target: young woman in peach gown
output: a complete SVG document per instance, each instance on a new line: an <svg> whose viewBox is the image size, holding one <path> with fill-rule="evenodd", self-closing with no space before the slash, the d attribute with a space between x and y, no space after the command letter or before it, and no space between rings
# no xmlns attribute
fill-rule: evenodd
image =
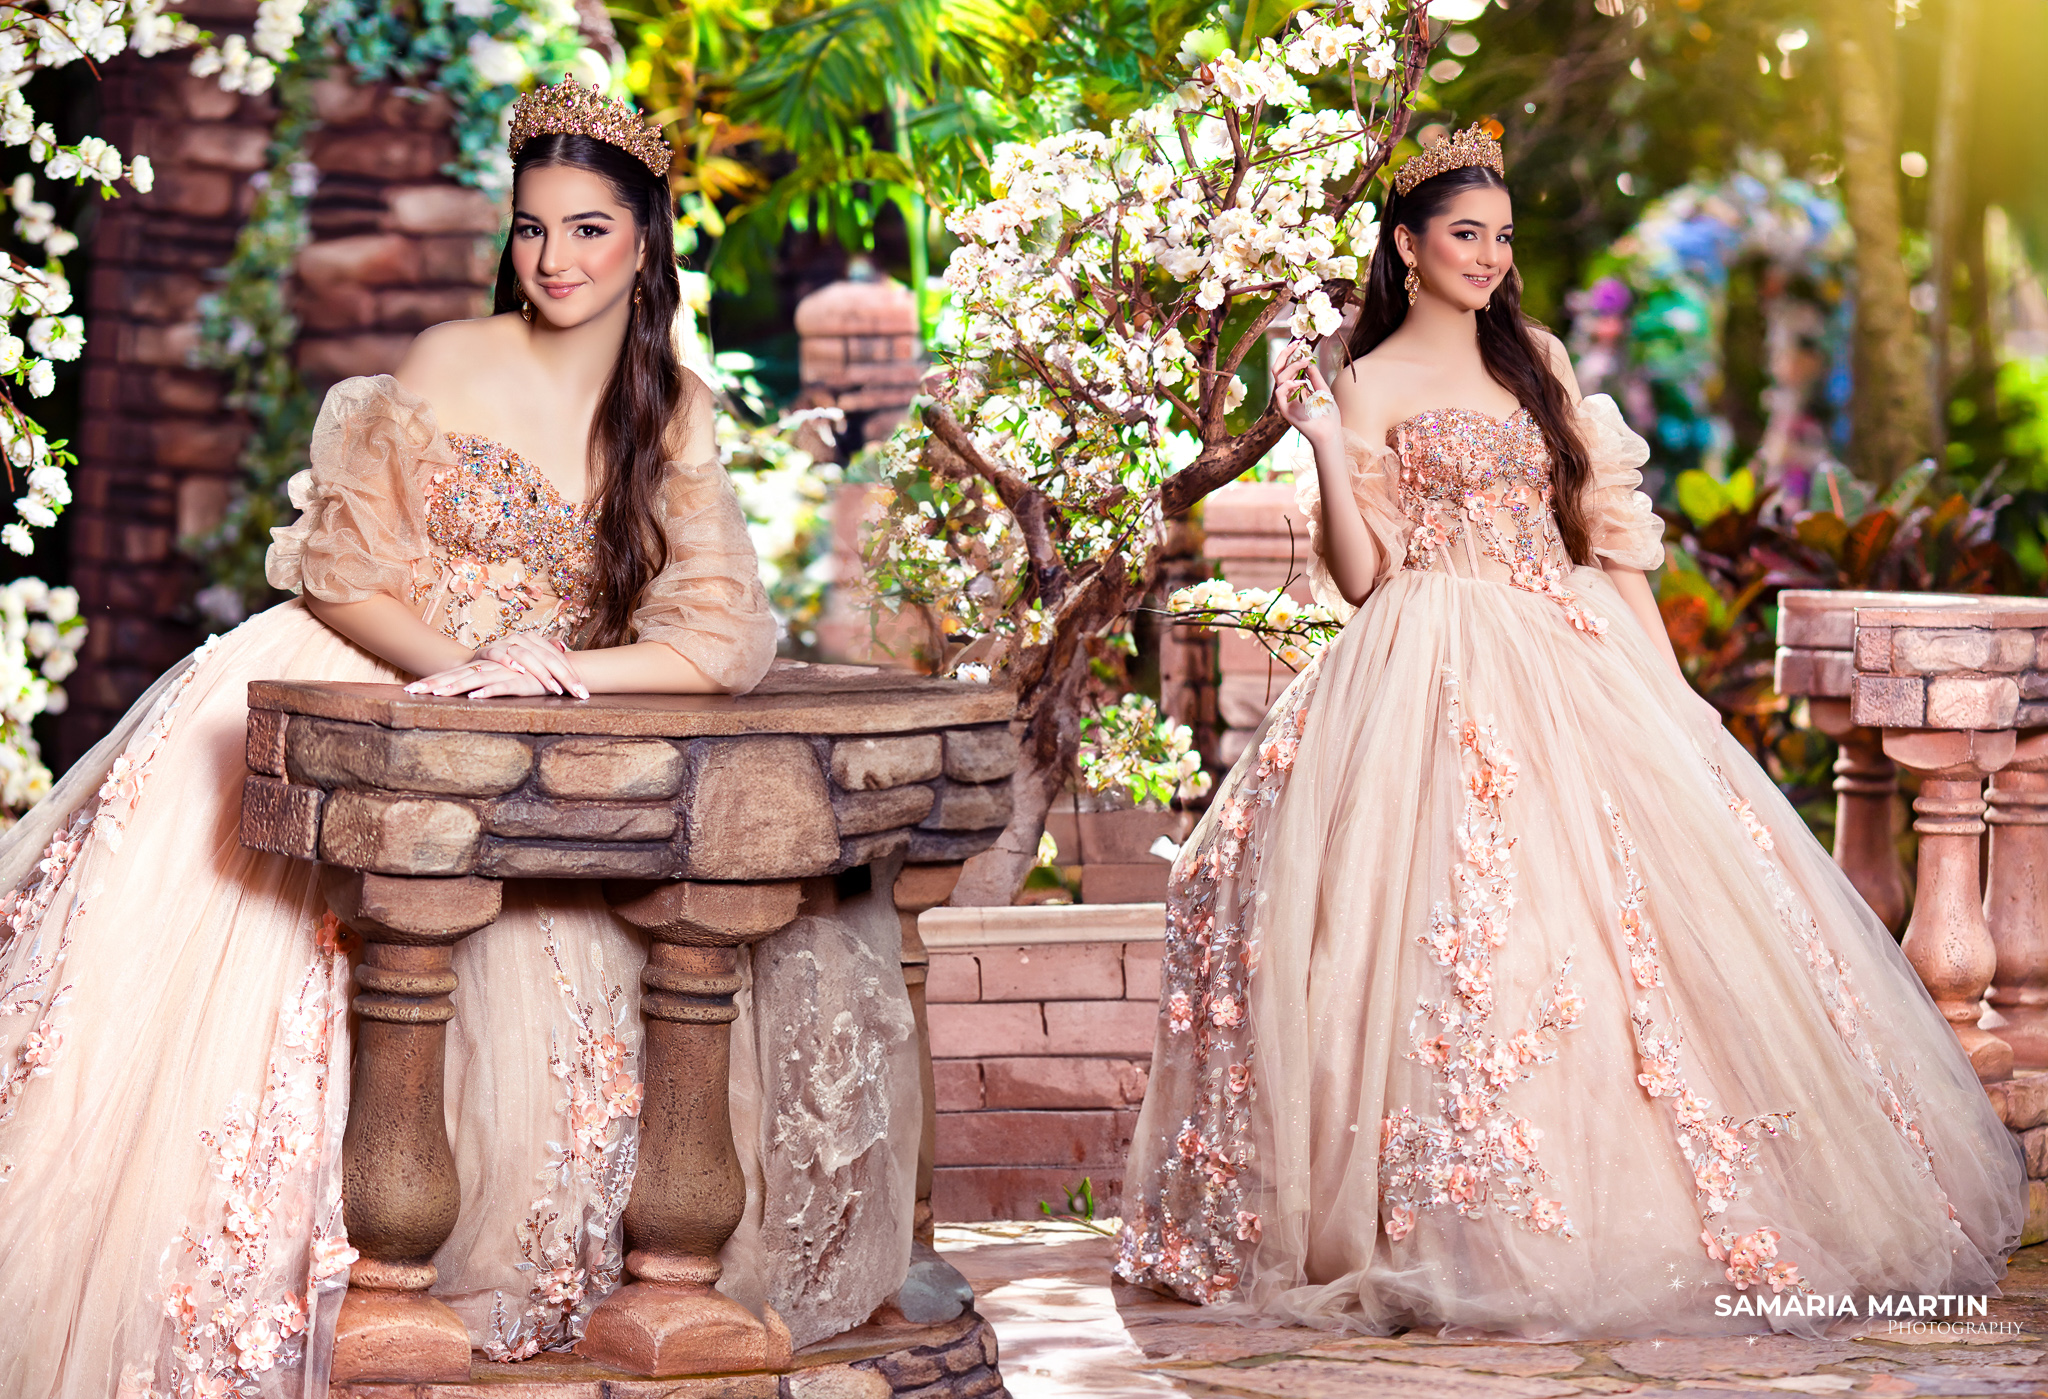
<svg viewBox="0 0 2048 1399"><path fill-rule="evenodd" d="M1582 399L1562 345L1521 318L1500 149L1476 127L1397 170L1364 295L1368 351L1330 384L1298 353L1279 376L1290 419L1314 447L1317 471L1300 483L1314 542L1311 585L1349 621L1281 696L1175 864L1155 1062L1125 1182L1119 1275L1198 1301L1379 1334L1410 1327L1538 1340L1781 1329L1813 1334L1875 1295L1993 1293L2025 1215L2022 1162L1950 1030L1890 937L1765 775L1683 680L1644 574L1662 562L1661 525L1638 486L1647 450L1605 395Z"/></svg>
<svg viewBox="0 0 2048 1399"><path fill-rule="evenodd" d="M739 508L714 446L711 394L679 364L671 331L679 299L664 142L627 112L601 134L544 120L515 144L515 210L492 317L435 327L418 338L395 375L348 379L329 391L293 500L303 512L271 551L270 581L300 595L205 645L157 686L0 846L0 1082L0 1391L9 1399L324 1394L329 1331L351 1264L338 1193L348 1077L349 968L308 863L248 851L237 843L248 682L276 678L394 682L439 696L747 691L770 666L777 635ZM583 885L510 886L499 922L458 947L446 1099L462 1194L461 1223L439 1254L436 1293L458 1310L484 1353L503 1360L572 1344L588 1311L620 1281L620 1230L639 1100L637 995L645 945Z"/></svg>

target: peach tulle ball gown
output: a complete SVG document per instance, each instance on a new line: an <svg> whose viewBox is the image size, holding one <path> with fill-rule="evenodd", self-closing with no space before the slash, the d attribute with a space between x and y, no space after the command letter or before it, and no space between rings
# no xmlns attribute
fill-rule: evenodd
<svg viewBox="0 0 2048 1399"><path fill-rule="evenodd" d="M1544 1339L1825 1328L1817 1309L1846 1295L1994 1292L2025 1214L2022 1162L1952 1034L1892 939L1764 773L1672 672L1602 570L1569 563L1550 508L1549 455L1533 418L1449 409L1398 424L1383 447L1347 437L1355 496L1388 564L1366 603L1281 696L1175 864L1156 1059L1128 1170L1118 1273L1194 1300L1382 1334L1411 1326ZM1647 449L1604 395L1576 409L1594 468L1588 511L1597 555L1644 570L1660 563L1662 526L1637 488ZM1342 606L1319 559L1310 576L1320 599ZM1312 474L1301 489L1313 523L1320 509Z"/></svg>

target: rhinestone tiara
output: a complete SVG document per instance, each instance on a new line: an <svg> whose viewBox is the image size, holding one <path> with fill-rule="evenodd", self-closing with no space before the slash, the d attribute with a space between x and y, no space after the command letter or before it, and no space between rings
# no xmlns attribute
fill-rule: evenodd
<svg viewBox="0 0 2048 1399"><path fill-rule="evenodd" d="M521 96L513 108L507 152L515 159L523 146L536 137L553 134L583 135L619 147L643 162L658 177L667 177L674 158L672 148L660 129L643 119L630 104L605 97L598 89L581 87L573 77L564 77L558 85L537 87Z"/></svg>
<svg viewBox="0 0 2048 1399"><path fill-rule="evenodd" d="M1500 130L1498 123L1479 122L1449 138L1441 138L1402 164L1393 174L1392 183L1397 194L1405 196L1422 181L1454 169L1483 165L1504 176L1504 154L1496 136Z"/></svg>

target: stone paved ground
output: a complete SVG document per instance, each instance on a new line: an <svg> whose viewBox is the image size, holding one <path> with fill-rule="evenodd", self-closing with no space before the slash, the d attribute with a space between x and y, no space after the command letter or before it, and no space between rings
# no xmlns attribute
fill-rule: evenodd
<svg viewBox="0 0 2048 1399"><path fill-rule="evenodd" d="M1780 1399L1787 1394L1881 1396L2048 1395L2048 1244L2015 1254L2002 1298L1991 1301L1988 1321L2014 1328L1966 1337L1941 1333L1904 1339L1887 1337L1881 1321L1865 1336L1813 1341L1789 1337L1647 1340L1549 1345L1452 1343L1427 1337L1359 1338L1297 1328L1253 1328L1204 1319L1203 1310L1110 1282L1111 1240L1073 1225L940 1225L938 1246L975 1286L979 1309L999 1333L1002 1375L1015 1399L1144 1399L1187 1394L1225 1399L1540 1399L1578 1395L1690 1395L1702 1399Z"/></svg>

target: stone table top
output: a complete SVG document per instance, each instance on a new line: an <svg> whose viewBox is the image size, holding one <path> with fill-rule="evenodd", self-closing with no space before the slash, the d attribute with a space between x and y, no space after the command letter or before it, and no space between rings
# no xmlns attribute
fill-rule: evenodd
<svg viewBox="0 0 2048 1399"><path fill-rule="evenodd" d="M407 695L399 685L275 681L252 683L241 843L254 848L386 875L763 881L830 875L902 851L910 861L957 861L988 847L1009 819L1018 746L1009 726L1015 698L1003 689L869 668L782 663L748 696L604 695L585 701L551 697L477 700Z"/></svg>

